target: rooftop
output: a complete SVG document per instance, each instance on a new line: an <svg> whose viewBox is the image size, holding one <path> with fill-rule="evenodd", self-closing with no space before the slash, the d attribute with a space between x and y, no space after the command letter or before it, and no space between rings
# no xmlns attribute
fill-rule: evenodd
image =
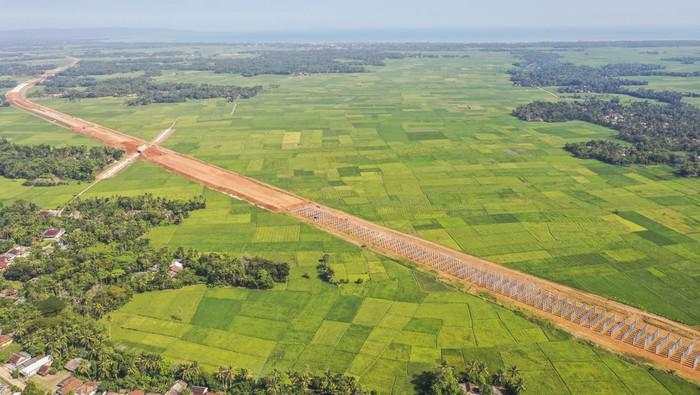
<svg viewBox="0 0 700 395"><path fill-rule="evenodd" d="M0 335L0 347L2 347L11 343L12 343L13 339L13 338L7 335Z"/></svg>
<svg viewBox="0 0 700 395"><path fill-rule="evenodd" d="M61 236L64 232L65 234L65 230L61 228L49 228L42 233L43 238L55 238Z"/></svg>
<svg viewBox="0 0 700 395"><path fill-rule="evenodd" d="M192 386L191 391L192 395L206 395L208 392L208 388L206 387L196 386Z"/></svg>
<svg viewBox="0 0 700 395"><path fill-rule="evenodd" d="M65 379L57 384L58 389L57 394L62 395L67 395L75 391L79 387L83 385L83 382L73 376L70 376Z"/></svg>
<svg viewBox="0 0 700 395"><path fill-rule="evenodd" d="M70 360L65 363L64 367L65 369L71 372L75 372L75 370L79 367L83 360L82 358L74 358Z"/></svg>

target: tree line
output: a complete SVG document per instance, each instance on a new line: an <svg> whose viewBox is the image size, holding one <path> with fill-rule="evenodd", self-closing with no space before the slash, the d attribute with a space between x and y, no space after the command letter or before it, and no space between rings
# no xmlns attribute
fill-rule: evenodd
<svg viewBox="0 0 700 395"><path fill-rule="evenodd" d="M10 79L0 79L0 88L14 88L18 83L17 81Z"/></svg>
<svg viewBox="0 0 700 395"><path fill-rule="evenodd" d="M663 61L675 62L679 62L683 64L693 64L700 61L700 56L679 56L675 57L672 57L660 59Z"/></svg>
<svg viewBox="0 0 700 395"><path fill-rule="evenodd" d="M619 131L617 137L625 143L609 140L596 140L567 144L564 148L577 157L598 159L607 163L622 165L635 164L666 164L675 168L678 175L689 177L697 177L700 173L700 110L693 106L684 104L668 105L645 102L622 103L618 100L605 101L596 99L581 101L535 102L519 107L512 114L524 121L557 122L579 120L593 123Z"/></svg>
<svg viewBox="0 0 700 395"><path fill-rule="evenodd" d="M38 185L47 186L60 184L66 180L87 181L94 179L96 172L113 162L119 160L124 153L120 150L104 147L71 146L67 147L54 147L45 144L39 145L21 145L4 138L0 138L0 175L13 179L26 179L25 185Z"/></svg>
<svg viewBox="0 0 700 395"><path fill-rule="evenodd" d="M672 104L680 103L683 97L695 96L691 93L666 90L658 91L629 87L647 85L646 81L624 78L630 76L677 76L682 77L691 76L695 73L666 72L663 65L632 63L608 64L597 67L575 64L561 61L558 54L549 52L533 51L520 51L519 55L521 60L515 63L513 69L509 70L511 80L516 86L534 87L557 86L559 91L563 93L600 93L621 94L648 99L652 99Z"/></svg>
<svg viewBox="0 0 700 395"><path fill-rule="evenodd" d="M184 83L156 82L149 77L122 77L100 80L90 77L57 76L44 82L46 93L59 95L70 100L75 100L87 98L136 96L127 100L127 105L145 105L153 103L172 103L183 102L187 100L195 100L217 98L224 98L230 101L252 98L262 91L262 86L247 87Z"/></svg>
<svg viewBox="0 0 700 395"><path fill-rule="evenodd" d="M25 62L6 62L4 63L0 63L0 75L13 76L26 76L37 75L42 73L46 70L52 69L58 66L54 64L33 64Z"/></svg>
<svg viewBox="0 0 700 395"><path fill-rule="evenodd" d="M492 395L494 386L505 395L517 395L526 389L525 382L517 366L511 366L505 370L499 370L493 374L489 373L488 367L481 361L473 360L466 363L466 369L459 372L444 362L433 371L425 371L414 377L413 383L416 391L419 395L461 395L465 393L475 393L483 395Z"/></svg>
<svg viewBox="0 0 700 395"><path fill-rule="evenodd" d="M243 51L240 57L201 56L201 54L187 54L177 53L152 56L141 56L137 53L131 54L127 57L105 60L94 59L81 61L77 66L65 71L62 75L79 77L143 71L148 75L153 76L161 74L163 70L204 71L252 76L265 74L287 75L296 74L333 73L352 73L367 72L367 66L383 66L386 59L396 59L404 57L403 53L372 48L356 47L347 48L308 48L282 49L268 50L264 49Z"/></svg>

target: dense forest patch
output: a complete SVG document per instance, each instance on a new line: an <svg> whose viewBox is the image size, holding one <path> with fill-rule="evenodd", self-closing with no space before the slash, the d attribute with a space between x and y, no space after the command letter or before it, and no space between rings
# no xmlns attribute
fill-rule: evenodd
<svg viewBox="0 0 700 395"><path fill-rule="evenodd" d="M91 77L81 77L57 76L45 82L46 92L50 94L57 94L64 98L74 100L86 98L135 96L127 100L127 105L145 105L153 103L170 103L183 102L189 99L200 99L225 98L230 101L241 99L247 99L255 96L262 91L262 86L246 87L213 85L207 84L175 83L157 83L149 77L123 78L113 78L99 81Z"/></svg>
<svg viewBox="0 0 700 395"><path fill-rule="evenodd" d="M680 56L676 57L664 58L660 60L674 62L679 62L683 64L695 64L696 62L700 62L700 56Z"/></svg>
<svg viewBox="0 0 700 395"><path fill-rule="evenodd" d="M32 185L47 186L60 184L66 180L85 181L92 180L99 170L121 158L123 152L114 148L100 147L74 146L56 148L48 145L20 145L0 137L0 175L13 179L26 179L25 185Z"/></svg>
<svg viewBox="0 0 700 395"><path fill-rule="evenodd" d="M270 50L252 50L244 51L237 57L212 56L173 54L164 54L153 56L137 56L140 54L131 54L127 57L107 60L83 60L78 66L66 71L64 75L77 76L104 75L142 71L150 75L156 75L165 70L188 70L238 74L245 76L251 76L263 74L277 74L282 75L307 73L352 73L365 72L367 66L383 66L385 60L404 57L399 53L373 48L352 48L340 49L327 47L318 49L310 48Z"/></svg>
<svg viewBox="0 0 700 395"><path fill-rule="evenodd" d="M533 51L518 52L522 61L515 63L514 68L509 71L513 83L518 86L535 87L557 86L559 91L563 93L605 93L622 94L640 98L651 99L673 104L680 103L683 97L697 96L692 93L666 90L658 91L647 89L632 89L627 86L641 86L646 85L647 81L625 78L632 76L666 76L683 77L700 76L700 73L690 72L666 72L663 65L635 63L623 63L611 64L595 67L575 64L561 61L559 55L554 53Z"/></svg>
<svg viewBox="0 0 700 395"><path fill-rule="evenodd" d="M536 102L517 108L513 114L522 120L531 121L558 122L577 120L585 121L612 128L618 131L617 137L629 144L606 140L596 140L585 142L567 144L564 148L579 158L594 158L608 163L621 165L634 164L665 164L675 167L679 175L697 177L700 173L700 110L690 105L665 105L642 102L623 104L616 100L606 101L592 99L584 101Z"/></svg>
<svg viewBox="0 0 700 395"><path fill-rule="evenodd" d="M12 88L16 86L18 84L17 81L10 79L6 79L0 78L0 88Z"/></svg>
<svg viewBox="0 0 700 395"><path fill-rule="evenodd" d="M0 75L13 76L19 76L36 75L42 73L46 70L52 69L57 66L54 64L33 64L22 62L9 62L7 63L0 63Z"/></svg>

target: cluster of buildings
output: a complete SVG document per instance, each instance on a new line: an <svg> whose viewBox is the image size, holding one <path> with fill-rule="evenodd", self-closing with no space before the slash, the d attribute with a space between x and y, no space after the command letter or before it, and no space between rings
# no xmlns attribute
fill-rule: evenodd
<svg viewBox="0 0 700 395"><path fill-rule="evenodd" d="M45 378L49 382L65 375L66 376L55 384L52 393L56 395L160 395L158 394L147 394L141 390L135 390L120 393L101 390L99 388L100 383L95 381L84 381L73 375L84 362L82 358L75 358L68 361L63 367L66 370L59 374L52 370L53 358L49 355L33 357L25 352L15 352L0 368L4 370L6 374L12 372L18 372L21 378L25 380L35 376L48 376L55 374L54 378L49 377ZM177 380L164 395L217 395L206 387L190 386L182 380ZM4 385L0 379L0 395L13 395L9 385ZM0 341L5 338L9 338L11 343L11 337L0 335ZM0 348L4 347L0 342Z"/></svg>
<svg viewBox="0 0 700 395"><path fill-rule="evenodd" d="M0 255L0 271L5 269L10 266L10 265L15 259L27 256L30 252L30 248L22 246L15 246L6 252Z"/></svg>
<svg viewBox="0 0 700 395"><path fill-rule="evenodd" d="M50 355L38 356L33 357L25 352L16 352L7 360L6 365L7 370L19 372L25 379L36 375L44 376L48 375L52 365L53 359Z"/></svg>
<svg viewBox="0 0 700 395"><path fill-rule="evenodd" d="M170 277L174 277L178 275L183 269L184 271L184 263L180 260L176 259L171 262L168 268L168 274Z"/></svg>
<svg viewBox="0 0 700 395"><path fill-rule="evenodd" d="M22 246L16 246L2 254L0 254L0 271L2 271L9 267L15 259L28 256L31 251L30 247ZM65 233L65 229L52 227L43 231L41 235L43 240L52 242L61 243L61 239Z"/></svg>

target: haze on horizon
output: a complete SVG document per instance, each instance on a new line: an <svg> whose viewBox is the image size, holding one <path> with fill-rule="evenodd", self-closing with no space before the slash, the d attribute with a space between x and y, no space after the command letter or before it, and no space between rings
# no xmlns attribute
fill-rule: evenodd
<svg viewBox="0 0 700 395"><path fill-rule="evenodd" d="M482 29L564 27L576 29L615 28L655 28L662 27L679 28L700 26L700 0L645 1L633 0L593 0L574 2L555 0L524 1L504 0L477 1L469 0L435 0L430 2L414 0L356 0L352 1L320 0L245 0L122 0L117 2L110 0L36 0L29 2L0 0L0 24L3 30L19 29L124 27L131 28L162 28L188 30L230 32L335 30L388 29Z"/></svg>

